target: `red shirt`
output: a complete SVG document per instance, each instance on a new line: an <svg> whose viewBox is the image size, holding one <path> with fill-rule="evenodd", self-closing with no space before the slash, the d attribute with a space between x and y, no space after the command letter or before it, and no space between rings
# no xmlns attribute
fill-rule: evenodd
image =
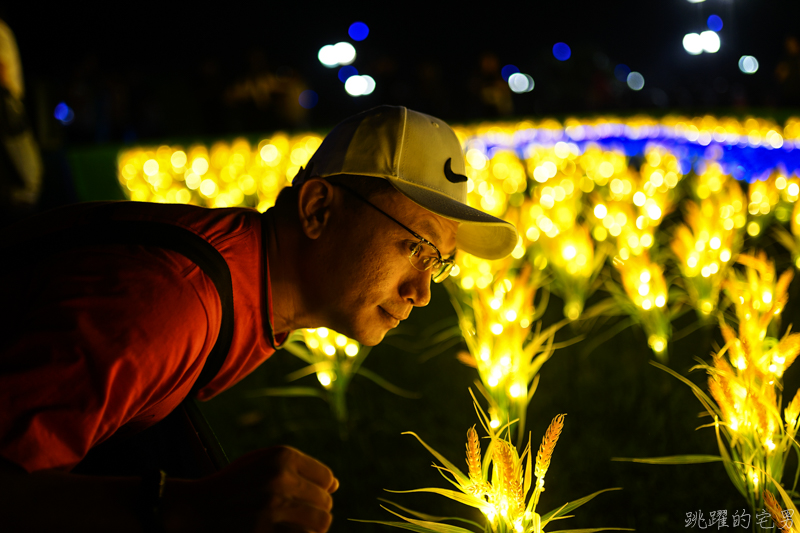
<svg viewBox="0 0 800 533"><path fill-rule="evenodd" d="M92 447L104 441L125 425L127 430L143 429L166 417L188 394L217 338L221 317L220 299L213 283L198 266L179 253L155 247L120 245L104 245L63 251L31 264L17 279L0 283L0 454L30 471L53 468L68 470L75 466ZM230 351L218 375L198 393L198 399L207 400L241 380L274 352L266 249L260 212L248 209L209 209L192 206L123 202L79 204L54 211L0 232L0 243L11 243L82 222L100 215L115 220L145 220L171 223L190 230L204 238L221 253L230 267L234 297L234 332Z"/></svg>

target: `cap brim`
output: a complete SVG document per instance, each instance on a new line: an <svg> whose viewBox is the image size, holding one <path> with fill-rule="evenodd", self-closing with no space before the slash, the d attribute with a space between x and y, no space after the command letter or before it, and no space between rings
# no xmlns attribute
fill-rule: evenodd
<svg viewBox="0 0 800 533"><path fill-rule="evenodd" d="M445 218L457 221L461 223L456 235L457 247L466 252L485 259L500 259L509 255L514 249L518 242L518 233L513 224L461 203L437 191L396 179L386 178L397 189L414 202L426 209Z"/></svg>

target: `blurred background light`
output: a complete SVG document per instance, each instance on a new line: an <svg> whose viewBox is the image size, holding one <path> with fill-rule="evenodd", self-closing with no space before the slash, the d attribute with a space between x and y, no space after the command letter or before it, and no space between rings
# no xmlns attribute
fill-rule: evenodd
<svg viewBox="0 0 800 533"><path fill-rule="evenodd" d="M358 75L358 72L356 68L350 65L347 65L340 68L338 72L338 77L341 82L344 83L352 76Z"/></svg>
<svg viewBox="0 0 800 533"><path fill-rule="evenodd" d="M361 78L365 80L366 84L366 87L362 95L366 95L370 94L374 91L376 84L375 80L370 76L366 75L362 75Z"/></svg>
<svg viewBox="0 0 800 533"><path fill-rule="evenodd" d="M627 65L623 64L618 64L614 69L614 75L619 81L623 82L627 82L627 76L631 73L631 69Z"/></svg>
<svg viewBox="0 0 800 533"><path fill-rule="evenodd" d="M633 90L637 91L641 90L644 86L644 78L640 73L636 72L631 72L627 77L626 81L628 86Z"/></svg>
<svg viewBox="0 0 800 533"><path fill-rule="evenodd" d="M319 50L318 54L318 58L321 63L325 66L331 68L339 65L336 52L333 45L325 45Z"/></svg>
<svg viewBox="0 0 800 533"><path fill-rule="evenodd" d="M752 56L747 55L740 57L738 64L740 71L747 74L752 74L756 72L759 68L759 64L756 58Z"/></svg>
<svg viewBox="0 0 800 533"><path fill-rule="evenodd" d="M360 96L370 94L375 88L375 80L369 76L363 76L355 75L348 78L345 83L345 91L352 96Z"/></svg>
<svg viewBox="0 0 800 533"><path fill-rule="evenodd" d="M356 57L356 51L352 44L345 42L340 42L333 46L337 61L339 65L348 65L352 63Z"/></svg>
<svg viewBox="0 0 800 533"><path fill-rule="evenodd" d="M569 46L563 42L559 42L554 45L552 50L554 57L560 61L564 61L568 60L571 56L571 50Z"/></svg>
<svg viewBox="0 0 800 533"><path fill-rule="evenodd" d="M716 53L720 48L720 39L718 35L714 31L708 30L701 33L700 36L702 47L705 52L712 53Z"/></svg>
<svg viewBox="0 0 800 533"><path fill-rule="evenodd" d="M713 14L708 17L707 21L707 25L710 30L717 32L721 31L723 27L723 20L717 15Z"/></svg>
<svg viewBox="0 0 800 533"><path fill-rule="evenodd" d="M300 95L298 100L300 105L306 109L310 109L316 106L319 99L318 95L315 91L311 90L304 90Z"/></svg>
<svg viewBox="0 0 800 533"><path fill-rule="evenodd" d="M689 33L684 36L683 41L683 47L689 54L693 55L697 55L703 52L703 42L699 34L695 33Z"/></svg>
<svg viewBox="0 0 800 533"><path fill-rule="evenodd" d="M72 122L74 118L74 112L65 102L61 102L57 104L54 110L54 117L60 122L65 125L66 125Z"/></svg>
<svg viewBox="0 0 800 533"><path fill-rule="evenodd" d="M530 75L517 72L518 73L511 74L508 79L509 88L514 92L519 94L532 91L534 87L534 81Z"/></svg>
<svg viewBox="0 0 800 533"><path fill-rule="evenodd" d="M501 70L501 75L504 81L508 82L509 77L513 74L520 72L519 68L514 65L509 64L504 66Z"/></svg>
<svg viewBox="0 0 800 533"><path fill-rule="evenodd" d="M355 22L351 24L348 30L348 35L355 41L363 41L368 36L369 32L369 28L365 23L361 22Z"/></svg>

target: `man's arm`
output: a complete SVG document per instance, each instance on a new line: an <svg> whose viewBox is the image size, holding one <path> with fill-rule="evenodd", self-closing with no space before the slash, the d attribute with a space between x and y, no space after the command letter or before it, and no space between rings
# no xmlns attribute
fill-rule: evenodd
<svg viewBox="0 0 800 533"><path fill-rule="evenodd" d="M218 531L271 533L281 531L304 531L323 533L327 531L332 520L332 494L338 487L338 481L325 465L295 449L287 447L276 447L249 453L215 475L196 481L168 479L164 492L161 522L166 533ZM28 473L10 461L0 458L0 519L9 532L40 532L65 531L138 533L147 531L143 525L147 518L146 500L139 479L86 476L50 471Z"/></svg>

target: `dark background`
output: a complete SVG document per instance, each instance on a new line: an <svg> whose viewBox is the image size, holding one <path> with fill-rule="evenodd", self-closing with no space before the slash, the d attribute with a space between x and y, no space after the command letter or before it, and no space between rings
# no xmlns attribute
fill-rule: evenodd
<svg viewBox="0 0 800 533"><path fill-rule="evenodd" d="M700 3L628 1L613 2L439 3L291 3L166 5L135 3L51 7L29 2L4 3L0 15L17 35L27 88L26 103L47 164L43 204L52 206L77 200L118 198L113 154L124 145L162 143L177 139L204 140L312 129L323 132L348 115L382 103L405 105L455 123L544 117L684 113L784 118L799 113L800 59L786 48L787 37L800 35L800 3L787 1L711 0ZM686 512L727 509L730 515L746 506L719 465L657 466L612 462L610 458L718 453L712 430L694 430L709 419L697 418L702 408L687 386L647 363L651 357L644 334L634 326L599 346L591 340L612 323L590 329L588 339L558 352L545 366L527 417L535 449L553 415L568 413L540 505L542 512L605 487L625 489L600 496L559 527L621 526L647 532L684 530ZM444 486L425 450L403 431L413 430L460 466L467 428L477 423L467 390L477 373L454 360L459 345L425 362L390 339L373 350L364 366L423 396L415 401L397 397L358 377L350 387L348 437L344 442L326 404L318 399L251 397L261 387L283 385L283 377L303 364L283 351L237 386L204 406L230 457L277 443L293 444L331 465L343 483L336 501L334 531L375 531L376 526L348 523L347 518L392 519L375 498L385 497L424 512L469 516L470 510L433 495L389 495L381 490ZM319 47L348 39L347 26L361 20L370 26L369 38L356 45L355 68L377 80L373 95L355 98L346 94L335 72L318 63ZM712 323L670 345L670 367L704 385L705 375L687 372L697 357L707 358L719 333ZM685 33L704 31L709 14L723 18L720 53L689 56L680 44ZM417 337L427 324L455 315L444 291L436 286L433 304L412 314L405 333ZM500 67L512 63L535 79L534 91L513 95L500 77ZM645 76L645 89L636 93L614 77L613 68L622 62ZM753 76L739 72L736 61L744 54L756 56L761 68ZM295 97L302 88L316 91L320 102L311 110L300 108ZM783 325L797 321L798 282L794 282ZM75 119L65 126L52 117L59 101L74 109ZM559 40L571 45L572 58L557 62L550 50ZM766 241L758 243L780 261L779 272L790 266L784 251ZM797 367L786 373L786 404L800 383ZM548 325L560 319L561 302L553 298L543 322ZM697 316L690 311L675 323L675 332L696 326ZM563 340L577 333L566 328L558 337ZM792 460L784 478L794 476Z"/></svg>
<svg viewBox="0 0 800 533"><path fill-rule="evenodd" d="M403 105L459 123L502 117L586 115L597 113L665 112L720 113L783 115L782 109L799 105L800 56L788 53L785 38L800 35L800 4L791 1L711 0L695 5L683 0L592 2L500 2L475 4L446 2L406 3L389 7L377 2L277 2L176 5L139 3L46 7L30 2L5 3L0 12L17 36L28 86L29 107L38 117L37 124L48 136L72 144L116 141L143 142L183 136L226 136L283 129L327 129L347 115L383 103ZM335 70L326 68L316 58L320 47L342 41L353 41L358 54L353 66L377 80L373 94L355 98L346 94ZM704 31L710 14L723 18L720 52L690 56L681 45L685 33ZM500 77L500 67L512 63L536 80L532 93L512 94ZM636 93L614 77L613 68L621 63L645 76L645 89ZM55 105L62 100L75 111L74 121L66 127L51 119ZM369 36L361 43L350 40L346 31L353 21L364 21L370 28ZM300 89L315 90L320 102L307 112L298 106L296 96ZM761 68L751 76L738 71L738 57L754 54ZM553 58L552 45L561 41L572 47L572 57L564 63ZM788 68L788 81L779 82L775 70L782 61ZM488 103L482 93L496 91L500 104Z"/></svg>

